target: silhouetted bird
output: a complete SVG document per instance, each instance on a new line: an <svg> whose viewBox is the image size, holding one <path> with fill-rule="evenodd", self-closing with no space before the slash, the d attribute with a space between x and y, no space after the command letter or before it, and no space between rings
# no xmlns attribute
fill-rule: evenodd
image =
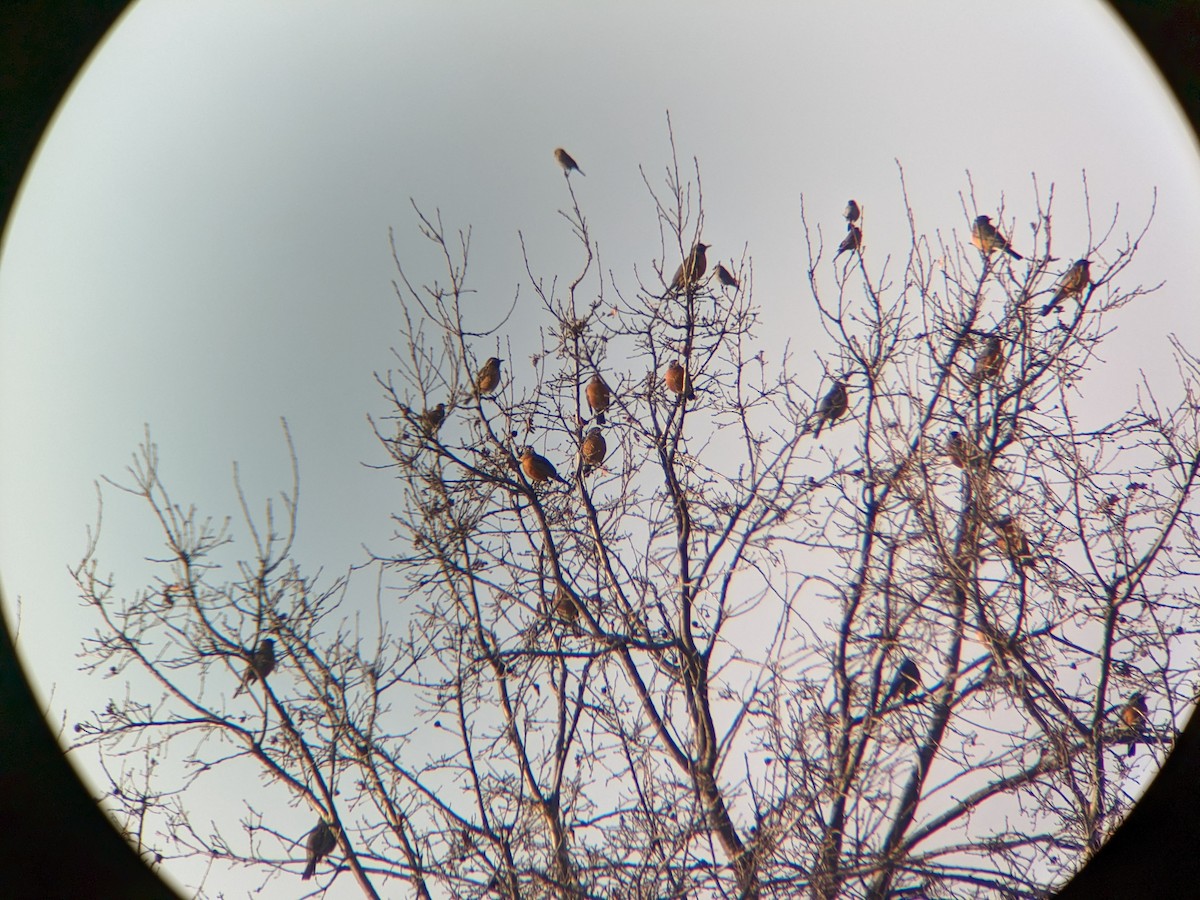
<svg viewBox="0 0 1200 900"><path fill-rule="evenodd" d="M848 223L854 223L860 218L860 208L854 199L850 199L845 208L843 214Z"/></svg>
<svg viewBox="0 0 1200 900"><path fill-rule="evenodd" d="M682 265L677 269L670 286L671 291L679 291L692 286L703 276L707 268L706 250L711 246L698 241Z"/></svg>
<svg viewBox="0 0 1200 900"><path fill-rule="evenodd" d="M1000 336L996 334L989 335L982 351L978 357L971 378L972 383L977 383L996 378L1002 371L1006 361Z"/></svg>
<svg viewBox="0 0 1200 900"><path fill-rule="evenodd" d="M302 880L308 880L314 875L316 867L319 861L330 854L337 846L337 836L322 817L308 835L306 843L307 851L307 864L302 876Z"/></svg>
<svg viewBox="0 0 1200 900"><path fill-rule="evenodd" d="M906 698L915 690L921 686L922 682L920 671L915 662L910 658L905 656L894 676L882 703L884 707L898 694L902 694Z"/></svg>
<svg viewBox="0 0 1200 900"><path fill-rule="evenodd" d="M975 220L971 229L971 243L987 256L996 250L1002 250L1019 261L1024 258L1012 249L1009 243L991 223L989 215L980 215Z"/></svg>
<svg viewBox="0 0 1200 900"><path fill-rule="evenodd" d="M498 388L501 378L501 364L503 360L499 358L491 357L485 363L478 372L475 381L476 396L483 397L491 394Z"/></svg>
<svg viewBox="0 0 1200 900"><path fill-rule="evenodd" d="M1017 522L1008 514L995 519L992 523L992 527L999 537L999 547L1017 570L1027 566L1036 571L1037 567L1027 538Z"/></svg>
<svg viewBox="0 0 1200 900"><path fill-rule="evenodd" d="M423 435L427 438L432 439L437 432L444 420L446 415L446 410L445 403L441 402L433 410L426 410L421 413L419 417L419 421Z"/></svg>
<svg viewBox="0 0 1200 900"><path fill-rule="evenodd" d="M599 428L593 427L588 432L584 439L581 449L581 456L584 463L584 473L588 474L592 469L601 465L606 455L606 442Z"/></svg>
<svg viewBox="0 0 1200 900"><path fill-rule="evenodd" d="M862 234L860 229L854 225L848 225L848 234L839 246L834 258L835 260L842 253L849 250L860 251L862 242Z"/></svg>
<svg viewBox="0 0 1200 900"><path fill-rule="evenodd" d="M241 684L233 695L236 697L251 684L260 679L264 679L273 671L276 661L274 650L274 640L270 638L264 638L251 656L250 663L243 676Z"/></svg>
<svg viewBox="0 0 1200 900"><path fill-rule="evenodd" d="M609 408L611 401L611 390L599 374L595 374L586 386L585 393L588 404L595 416L597 424L605 425L605 411Z"/></svg>
<svg viewBox="0 0 1200 900"><path fill-rule="evenodd" d="M556 160L563 169L566 176L572 171L578 171L581 175L585 175L579 167L576 162L565 149L559 147L554 150L554 156Z"/></svg>
<svg viewBox="0 0 1200 900"><path fill-rule="evenodd" d="M848 393L845 385L841 380L836 380L832 387L820 401L815 412L817 419L813 437L818 437L825 424L835 421L845 414L848 409Z"/></svg>
<svg viewBox="0 0 1200 900"><path fill-rule="evenodd" d="M1148 710L1145 697L1141 692L1136 692L1131 695L1120 711L1120 732L1123 737L1128 736L1128 745L1127 756L1134 755L1138 740L1142 737L1148 718Z"/></svg>
<svg viewBox="0 0 1200 900"><path fill-rule="evenodd" d="M1086 259L1079 259L1069 268L1060 281L1052 300L1042 308L1041 315L1045 316L1057 308L1066 297L1079 297L1090 283L1090 262Z"/></svg>
<svg viewBox="0 0 1200 900"><path fill-rule="evenodd" d="M557 480L565 484L569 484L557 472L554 466L544 457L534 452L532 448L526 447L519 458L524 473L529 480L534 483L541 483L551 479Z"/></svg>
<svg viewBox="0 0 1200 900"><path fill-rule="evenodd" d="M694 400L695 396L690 377L684 367L677 361L672 361L668 366L663 376L665 385L675 394L684 396L685 400Z"/></svg>
<svg viewBox="0 0 1200 900"><path fill-rule="evenodd" d="M720 284L726 287L733 287L736 291L740 286L738 280L722 264L718 263L715 268L715 273Z"/></svg>

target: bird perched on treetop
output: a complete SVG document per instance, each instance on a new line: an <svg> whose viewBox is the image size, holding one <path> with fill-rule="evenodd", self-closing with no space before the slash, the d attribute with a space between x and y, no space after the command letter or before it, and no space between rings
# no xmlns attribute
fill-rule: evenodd
<svg viewBox="0 0 1200 900"><path fill-rule="evenodd" d="M691 379L686 370L678 361L672 361L668 366L663 377L664 382L668 389L678 395L682 395L687 400L694 400L695 396L692 386Z"/></svg>
<svg viewBox="0 0 1200 900"><path fill-rule="evenodd" d="M738 280L722 264L718 263L715 268L715 273L720 284L726 287L733 287L736 291L740 286Z"/></svg>
<svg viewBox="0 0 1200 900"><path fill-rule="evenodd" d="M1059 307L1064 298L1072 296L1076 297L1080 296L1090 283L1090 263L1088 259L1079 259L1069 268L1060 281L1052 300L1042 308L1041 315L1045 316Z"/></svg>
<svg viewBox="0 0 1200 900"><path fill-rule="evenodd" d="M848 223L854 223L860 218L860 208L854 199L850 199L845 208L843 214Z"/></svg>
<svg viewBox="0 0 1200 900"><path fill-rule="evenodd" d="M439 429L445 418L446 412L446 407L444 402L440 402L434 409L423 411L418 418L423 435L427 438L432 439Z"/></svg>
<svg viewBox="0 0 1200 900"><path fill-rule="evenodd" d="M587 385L585 391L586 399L590 408L595 415L597 424L605 425L605 411L609 408L611 401L611 390L599 374L594 374L592 378Z"/></svg>
<svg viewBox="0 0 1200 900"><path fill-rule="evenodd" d="M307 851L307 864L302 876L302 880L308 880L314 875L316 867L319 861L331 853L337 846L337 837L324 819L320 818L316 826L309 832L306 843Z"/></svg>
<svg viewBox="0 0 1200 900"><path fill-rule="evenodd" d="M971 243L983 253L989 255L996 250L1003 250L1015 259L1022 260L1022 256L1012 249L1009 243L991 223L989 215L979 215L974 221L971 230Z"/></svg>
<svg viewBox="0 0 1200 900"><path fill-rule="evenodd" d="M692 286L703 276L707 268L706 250L711 246L698 241L682 265L677 269L670 286L670 291L679 291Z"/></svg>
<svg viewBox="0 0 1200 900"><path fill-rule="evenodd" d="M1138 739L1142 736L1146 724L1148 720L1148 710L1144 694L1136 692L1131 695L1120 711L1120 731L1123 736L1129 736L1127 756L1134 755Z"/></svg>
<svg viewBox="0 0 1200 900"><path fill-rule="evenodd" d="M852 224L848 226L848 234L839 246L834 258L835 260L842 253L849 250L860 251L862 243L862 234L860 229L856 226Z"/></svg>
<svg viewBox="0 0 1200 900"><path fill-rule="evenodd" d="M999 537L999 546L1017 571L1026 566L1036 570L1037 566L1027 538L1020 526L1010 515L1004 515L992 521L992 527Z"/></svg>
<svg viewBox="0 0 1200 900"><path fill-rule="evenodd" d="M557 472L552 463L544 457L534 452L531 447L526 447L519 458L523 472L532 483L542 483L552 478L565 484L569 484Z"/></svg>
<svg viewBox="0 0 1200 900"><path fill-rule="evenodd" d="M554 156L556 160L564 170L564 174L569 176L570 171L578 171L581 175L585 175L571 156L566 150L560 147L554 150Z"/></svg>
<svg viewBox="0 0 1200 900"><path fill-rule="evenodd" d="M915 690L922 685L921 675L919 669L914 661L906 656L902 661L896 673L882 702L883 707L898 694L902 694L906 698Z"/></svg>
<svg viewBox="0 0 1200 900"><path fill-rule="evenodd" d="M815 411L817 421L813 437L818 437L825 424L835 421L848 411L848 395L846 385L840 380L835 380L833 386L820 401Z"/></svg>
<svg viewBox="0 0 1200 900"><path fill-rule="evenodd" d="M593 427L587 433L581 447L581 457L584 463L584 474L589 474L592 469L601 465L606 455L606 442L599 428Z"/></svg>
<svg viewBox="0 0 1200 900"><path fill-rule="evenodd" d="M501 378L501 364L503 360L492 356L485 363L478 372L475 381L475 391L477 396L482 397L492 394L498 388Z"/></svg>
<svg viewBox="0 0 1200 900"><path fill-rule="evenodd" d="M1006 361L1003 351L1001 337L997 334L992 334L988 336L983 350L977 358L971 378L972 384L996 378L1002 371Z"/></svg>
<svg viewBox="0 0 1200 900"><path fill-rule="evenodd" d="M270 638L264 638L250 657L250 662L243 676L241 684L234 693L235 697L257 680L264 679L272 672L276 662L274 650L274 640Z"/></svg>

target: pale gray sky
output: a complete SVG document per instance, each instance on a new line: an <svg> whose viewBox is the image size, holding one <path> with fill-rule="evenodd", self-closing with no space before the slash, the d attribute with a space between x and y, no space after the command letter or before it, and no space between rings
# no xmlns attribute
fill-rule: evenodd
<svg viewBox="0 0 1200 900"><path fill-rule="evenodd" d="M471 273L481 323L521 291L513 341L539 321L520 256L517 230L524 232L535 270L549 277L575 272L579 255L559 210L568 202L552 148L565 145L588 175L573 182L608 269L631 286L634 267L647 278L659 252L658 229L638 165L658 184L669 157L665 113L670 110L681 160L699 157L705 192L706 238L724 261L749 252L774 347L787 336L817 382L812 304L807 302L799 198L829 239L841 239L841 207L853 195L866 210L868 260L905 254L907 229L895 159L904 166L919 229L967 233L960 201L969 167L983 212L1005 203L1018 250L1036 211L1031 175L1056 188L1055 241L1085 247L1080 172L1086 169L1098 225L1121 203L1121 231L1141 228L1158 187L1158 216L1128 281L1168 285L1137 312L1113 317L1121 330L1085 395L1127 402L1139 367L1164 387L1174 378L1165 336L1172 331L1200 350L1192 286L1200 281L1200 256L1177 236L1200 233L1200 167L1188 128L1141 52L1098 0L990 4L805 3L171 3L136 3L86 68L45 138L5 238L0 276L0 565L10 621L22 601L21 643L53 717L73 722L120 688L76 672L78 641L95 626L67 576L95 514L95 479L120 475L149 423L174 497L217 516L237 513L229 477L235 459L252 499L264 499L289 485L279 417L290 422L302 465L299 560L336 575L363 558L362 543L383 549L392 499L387 475L358 465L383 458L364 417L384 410L371 372L387 368L397 324L387 232L394 226L402 256L417 280L438 277L437 261L416 232L409 197L454 228L473 226ZM109 493L101 557L128 590L144 578L159 542L137 502ZM258 896L295 897L296 885L277 881ZM258 883L209 881L236 897Z"/></svg>

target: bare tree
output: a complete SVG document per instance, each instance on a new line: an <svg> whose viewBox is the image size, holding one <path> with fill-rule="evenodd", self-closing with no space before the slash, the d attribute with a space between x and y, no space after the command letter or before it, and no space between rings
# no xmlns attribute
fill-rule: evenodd
<svg viewBox="0 0 1200 900"><path fill-rule="evenodd" d="M133 790L112 778L129 828L165 855L205 855L297 878L310 859L321 887L347 875L369 896L562 898L1046 896L1096 849L1131 804L1130 753L1165 755L1192 692L1189 660L1196 635L1198 360L1177 342L1181 396L1161 402L1145 383L1135 406L1103 420L1077 409L1079 386L1112 333L1111 314L1149 291L1120 283L1143 235L1118 234L1118 221L1061 252L1051 237L1053 194L1039 200L1027 234L1007 214L964 196L965 223L985 214L1025 259L963 233L922 235L907 200L912 241L898 263L873 244L865 203L853 241L834 255L802 209L809 291L825 333L815 347L825 374L802 385L790 350L764 349L762 309L754 303L751 259L706 259L700 165L682 169L674 152L663 186L645 174L663 236L657 263L638 280L605 269L569 176L566 220L581 248L573 276L560 282L526 269L541 315L533 352L511 341L518 306L469 303L470 232L450 234L437 216L416 215L444 274L423 284L395 249L400 336L391 367L377 376L388 409L372 421L400 490L390 544L374 548L378 614L369 629L347 612L345 577L320 588L291 556L298 483L259 520L242 504L252 546L231 580L214 567L230 532L170 500L148 437L124 487L147 502L167 540L160 583L127 595L100 577L94 543L75 576L103 623L88 650L96 667L140 667L157 687L113 704L77 729L108 756L191 746L176 786ZM189 815L188 794L212 769L253 764L275 784L280 804L305 803L320 820L308 833L279 834L260 809L243 810L238 840L202 833ZM1077 257L1091 261L1086 284L1063 281Z"/></svg>

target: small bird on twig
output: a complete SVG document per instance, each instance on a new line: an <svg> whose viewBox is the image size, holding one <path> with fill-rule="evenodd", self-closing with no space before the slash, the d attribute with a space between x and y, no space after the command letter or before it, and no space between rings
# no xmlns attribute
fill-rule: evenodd
<svg viewBox="0 0 1200 900"><path fill-rule="evenodd" d="M334 832L322 817L317 824L308 834L306 843L307 853L307 864L302 876L302 880L309 880L314 875L316 867L319 861L330 854L337 847L337 838Z"/></svg>
<svg viewBox="0 0 1200 900"><path fill-rule="evenodd" d="M264 638L250 657L250 662L243 676L241 684L234 692L235 697L256 681L267 677L274 669L276 662L274 647L274 640L270 638Z"/></svg>
<svg viewBox="0 0 1200 900"><path fill-rule="evenodd" d="M431 439L435 436L446 416L446 407L444 402L439 402L436 407L430 410L425 410L419 415L418 419L422 433L426 438Z"/></svg>
<svg viewBox="0 0 1200 900"><path fill-rule="evenodd" d="M483 397L491 394L498 388L501 378L501 364L504 360L491 356L485 363L478 372L475 381L475 392L478 397Z"/></svg>
<svg viewBox="0 0 1200 900"><path fill-rule="evenodd" d="M839 246L834 257L835 261L840 254L846 251L861 251L862 239L862 233L859 227L852 224L848 226L848 234Z"/></svg>
<svg viewBox="0 0 1200 900"><path fill-rule="evenodd" d="M1141 692L1136 692L1131 695L1119 712L1121 737L1128 737L1128 744L1127 757L1134 755L1137 742L1143 735L1148 718L1148 709L1145 697Z"/></svg>
<svg viewBox="0 0 1200 900"><path fill-rule="evenodd" d="M578 171L581 176L585 175L580 168L572 156L564 149L560 147L554 150L554 156L556 160L563 169L565 175L569 175L571 171Z"/></svg>
<svg viewBox="0 0 1200 900"><path fill-rule="evenodd" d="M848 409L848 394L846 386L841 380L835 380L832 387L819 402L814 413L817 419L815 430L813 431L814 437L818 437L825 424L834 422L846 413Z"/></svg>
<svg viewBox="0 0 1200 900"><path fill-rule="evenodd" d="M914 661L906 656L902 661L890 684L889 688L881 704L885 706L898 694L902 694L905 699L915 690L922 685L920 670Z"/></svg>
<svg viewBox="0 0 1200 900"><path fill-rule="evenodd" d="M599 428L593 427L588 432L581 445L581 457L584 463L584 474L589 474L595 468L602 464L607 452L605 440Z"/></svg>
<svg viewBox="0 0 1200 900"><path fill-rule="evenodd" d="M715 273L719 283L723 286L728 287L733 287L736 291L740 286L738 280L722 264L718 263L715 268Z"/></svg>
<svg viewBox="0 0 1200 900"><path fill-rule="evenodd" d="M854 199L850 199L847 203L845 208L843 214L848 223L854 224L860 217L860 208Z"/></svg>
<svg viewBox="0 0 1200 900"><path fill-rule="evenodd" d="M979 215L974 221L971 230L971 243L983 253L989 255L996 250L1002 250L1017 260L1023 260L1022 256L1012 249L1007 239L991 224L990 217L986 215Z"/></svg>
<svg viewBox="0 0 1200 900"><path fill-rule="evenodd" d="M673 292L691 288L704 274L707 268L706 250L712 246L698 241L687 257L677 270L671 282L670 288Z"/></svg>
<svg viewBox="0 0 1200 900"><path fill-rule="evenodd" d="M1044 316L1057 309L1066 297L1079 297L1090 283L1090 261L1085 258L1076 261L1063 276L1051 301L1042 308L1041 313Z"/></svg>
<svg viewBox="0 0 1200 900"><path fill-rule="evenodd" d="M976 384L998 377L1002 371L1006 361L1000 336L996 333L988 336L983 350L977 358L971 377L971 383Z"/></svg>
<svg viewBox="0 0 1200 900"><path fill-rule="evenodd" d="M1017 571L1027 566L1036 571L1037 566L1027 538L1020 526L1011 515L1004 515L992 521L992 528L998 535L1000 547Z"/></svg>
<svg viewBox="0 0 1200 900"><path fill-rule="evenodd" d="M536 484L553 479L569 486L568 482L559 475L551 462L544 457L534 452L532 448L526 446L519 458L523 472L530 481Z"/></svg>
<svg viewBox="0 0 1200 900"><path fill-rule="evenodd" d="M586 399L590 408L595 415L596 421L600 426L605 424L605 413L611 402L611 390L599 374L595 374L587 385L585 391Z"/></svg>
<svg viewBox="0 0 1200 900"><path fill-rule="evenodd" d="M682 364L677 361L672 361L668 366L664 374L663 379L667 388L677 395L683 396L687 400L696 400L690 376Z"/></svg>

